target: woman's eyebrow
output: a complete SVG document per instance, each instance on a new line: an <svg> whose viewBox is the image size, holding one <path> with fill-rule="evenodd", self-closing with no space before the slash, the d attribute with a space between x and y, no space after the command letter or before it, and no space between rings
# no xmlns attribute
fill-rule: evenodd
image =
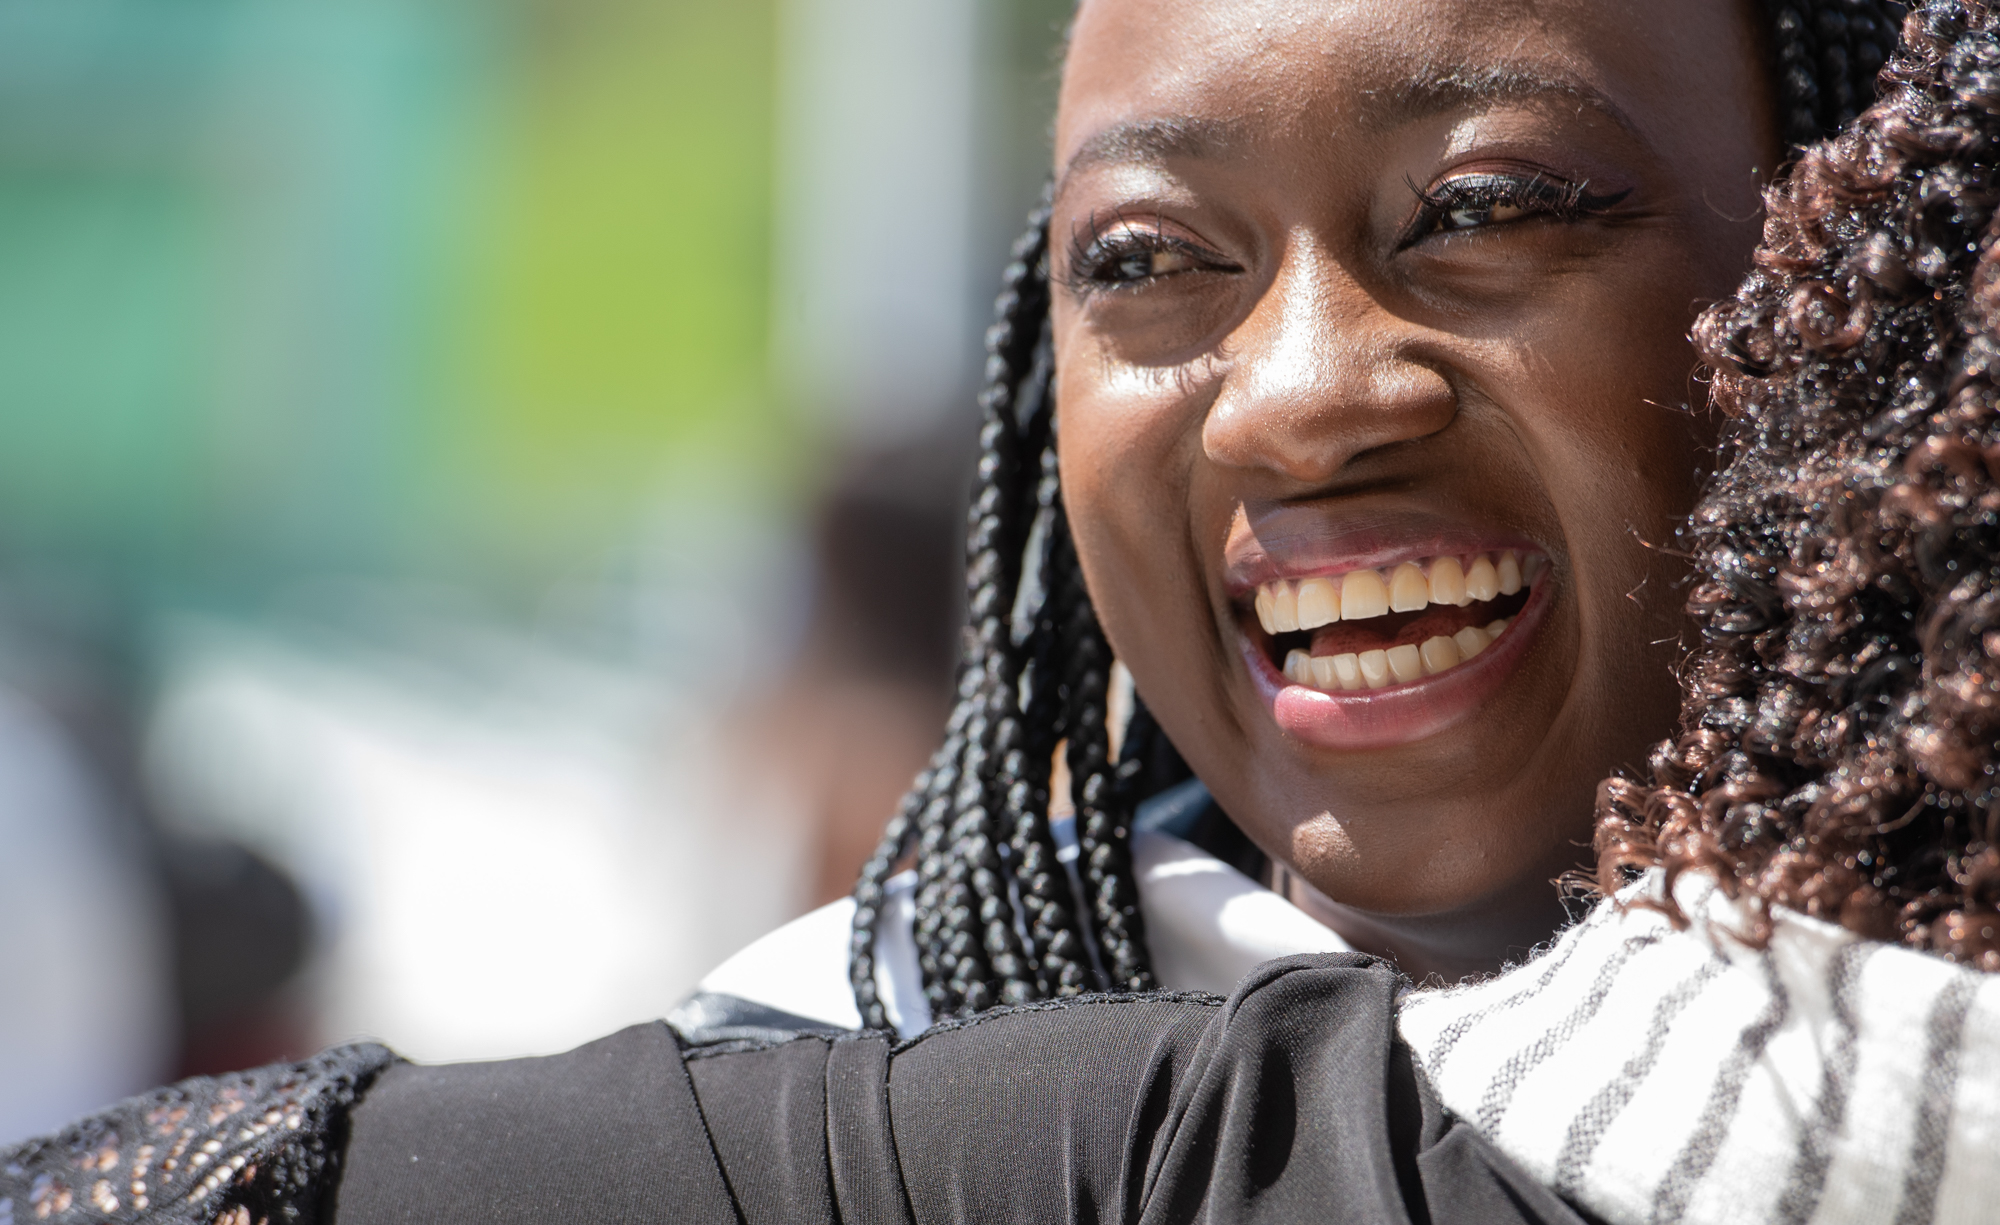
<svg viewBox="0 0 2000 1225"><path fill-rule="evenodd" d="M1552 74L1530 65L1504 65L1420 71L1383 89L1362 91L1356 119L1374 131L1451 110L1468 110L1500 102L1555 98L1565 99L1606 116L1635 139L1645 139L1623 110L1601 91L1581 79ZM1057 175L1055 198L1060 198L1069 179L1084 170L1105 165L1156 165L1171 159L1214 157L1245 138L1241 123L1194 117L1164 117L1115 123L1082 142Z"/></svg>
<svg viewBox="0 0 2000 1225"><path fill-rule="evenodd" d="M1114 124L1086 139L1069 158L1058 175L1055 193L1058 197L1071 177L1085 169L1108 164L1157 164L1173 158L1210 157L1231 143L1236 125L1211 119L1180 117L1128 121Z"/></svg>
<svg viewBox="0 0 2000 1225"><path fill-rule="evenodd" d="M1643 139L1636 125L1624 111L1602 91L1581 78L1551 73L1537 66L1519 63L1420 71L1382 91L1369 91L1364 111L1375 126L1381 127L1450 110L1468 109L1500 102L1555 98L1566 99L1604 115L1634 137Z"/></svg>

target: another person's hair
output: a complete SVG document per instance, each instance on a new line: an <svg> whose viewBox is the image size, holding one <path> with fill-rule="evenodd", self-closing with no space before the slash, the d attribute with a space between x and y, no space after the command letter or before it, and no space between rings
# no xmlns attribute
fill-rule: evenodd
<svg viewBox="0 0 2000 1225"><path fill-rule="evenodd" d="M943 744L904 801L856 886L850 969L854 993L866 1026L887 1023L875 982L874 948L887 878L914 852L918 881L915 934L926 994L935 1017L1098 989L1143 990L1154 985L1133 879L1129 825L1133 804L1188 772L1143 706L1136 709L1118 761L1112 759L1106 718L1112 654L1090 603L1065 518L1057 472L1048 311L1048 208L1043 204L1016 245L987 341L981 454L969 518L968 617L957 696ZM1781 135L1789 147L1823 137L1872 99L1875 74L1893 43L1897 6L1882 0L1759 0ZM1059 862L1046 818L1053 754L1065 745L1077 817L1079 894Z"/></svg>
<svg viewBox="0 0 2000 1225"><path fill-rule="evenodd" d="M1883 98L1841 136L1809 151L1769 197L1765 242L1739 295L1705 314L1696 336L1715 372L1711 400L1733 418L1720 471L1689 525L1696 580L1688 606L1702 636L1687 667L1682 732L1654 752L1650 787L1613 779L1599 793L1599 887L1614 889L1637 868L1713 872L1732 895L1750 900L1767 937L1770 906L1784 906L1989 970L2000 969L2000 248L2000 37L1987 2L1949 0L1917 8L1882 82Z"/></svg>

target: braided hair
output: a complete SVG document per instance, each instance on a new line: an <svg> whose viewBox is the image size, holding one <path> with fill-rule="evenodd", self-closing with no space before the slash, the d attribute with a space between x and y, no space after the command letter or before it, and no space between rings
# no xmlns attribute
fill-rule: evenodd
<svg viewBox="0 0 2000 1225"><path fill-rule="evenodd" d="M1098 989L1144 990L1153 986L1132 876L1129 823L1136 782L1160 783L1188 773L1145 713L1137 711L1120 760L1112 761L1107 713L1112 657L1085 587L1063 506L1055 454L1045 200L1014 249L988 340L980 459L968 522L968 617L955 706L943 743L904 801L857 885L850 974L865 1024L886 1024L874 977L874 938L887 878L913 846L918 874L916 937L926 994L935 1017ZM1055 752L1064 749L1077 812L1078 890L1060 861L1048 818Z"/></svg>
<svg viewBox="0 0 2000 1225"><path fill-rule="evenodd" d="M954 708L942 744L906 796L856 885L849 976L864 1025L885 1028L888 1019L875 982L875 944L889 878L914 854L917 877L915 936L925 993L934 1018L1094 990L1146 990L1155 986L1133 879L1130 826L1135 803L1190 773L1141 702L1136 702L1115 761L1107 717L1112 655L1086 588L1066 517L1058 475L1048 277L1049 205L1046 192L1013 250L987 340L980 457L968 520L968 612ZM1884 0L1761 0L1782 134L1789 145L1804 145L1835 129L1873 100L1873 78L1892 48L1900 7ZM1075 884L1059 858L1048 818L1055 753L1064 752L1076 811L1078 854Z"/></svg>
<svg viewBox="0 0 2000 1225"><path fill-rule="evenodd" d="M1840 129L1874 101L1876 77L1895 46L1905 6L1892 0L1760 0L1776 97L1780 134L1789 149L1803 148Z"/></svg>

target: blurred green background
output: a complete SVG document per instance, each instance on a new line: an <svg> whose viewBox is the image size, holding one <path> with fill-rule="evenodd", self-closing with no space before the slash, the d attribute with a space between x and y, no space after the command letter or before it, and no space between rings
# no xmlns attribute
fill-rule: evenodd
<svg viewBox="0 0 2000 1225"><path fill-rule="evenodd" d="M661 1011L744 940L841 891L936 737L948 691L963 488L972 463L979 342L1007 247L1042 184L1064 0L0 0L0 980L40 986L0 1001L0 1144L173 1074L236 1067L365 1034L433 1060L558 1050Z"/></svg>
<svg viewBox="0 0 2000 1225"><path fill-rule="evenodd" d="M122 586L126 595L223 594L249 599L285 578L336 571L452 578L518 597L611 561L680 483L738 484L748 502L796 503L843 424L815 412L810 378L788 384L772 351L781 105L781 16L768 0L715 4L681 0L8 0L0 5L0 560L16 574ZM966 240L989 280L1012 222L1030 203L1061 3L973 6L977 47L952 68L973 74L974 127L957 153L977 158ZM884 212L901 207L891 182L875 198ZM903 253L871 252L888 276Z"/></svg>

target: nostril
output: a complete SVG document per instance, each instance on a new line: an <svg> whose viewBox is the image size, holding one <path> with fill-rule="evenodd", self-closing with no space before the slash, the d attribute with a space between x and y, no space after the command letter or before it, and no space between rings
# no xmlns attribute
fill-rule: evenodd
<svg viewBox="0 0 2000 1225"><path fill-rule="evenodd" d="M1430 368L1405 362L1391 363L1399 368L1355 379L1343 377L1300 386L1271 380L1254 365L1247 371L1239 361L1224 380L1203 421L1202 442L1205 457L1220 467L1271 473L1302 489L1317 489L1335 480L1350 465L1375 453L1442 433L1457 419L1458 400L1450 382Z"/></svg>

